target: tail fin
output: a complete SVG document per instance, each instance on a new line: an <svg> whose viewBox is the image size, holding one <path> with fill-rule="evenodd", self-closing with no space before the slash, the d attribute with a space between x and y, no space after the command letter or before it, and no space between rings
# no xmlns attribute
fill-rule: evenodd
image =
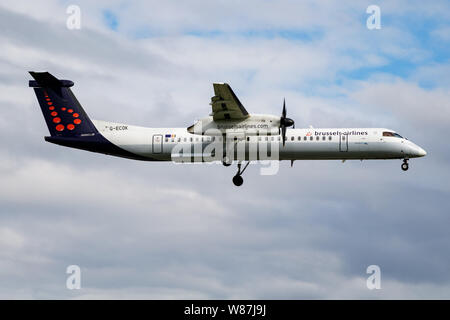
<svg viewBox="0 0 450 320"><path fill-rule="evenodd" d="M88 134L94 134L98 132L97 130L70 89L75 84L69 80L59 80L47 72L29 72L34 79L29 81L29 87L33 87L51 136L73 137Z"/></svg>

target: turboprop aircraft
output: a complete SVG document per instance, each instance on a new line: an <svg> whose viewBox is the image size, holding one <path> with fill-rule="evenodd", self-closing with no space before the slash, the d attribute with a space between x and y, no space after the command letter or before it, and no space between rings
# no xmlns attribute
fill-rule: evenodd
<svg viewBox="0 0 450 320"><path fill-rule="evenodd" d="M211 99L212 112L209 116L202 118L187 128L150 128L90 119L70 89L75 84L69 80L60 80L47 72L29 72L34 79L28 82L34 90L50 133L45 139L48 142L68 147L137 160L152 161L196 162L222 162L226 167L237 161L237 172L232 180L237 187L243 184L242 174L251 161L268 160L290 160L292 167L293 160L305 160L402 159L401 169L405 171L409 168L408 159L426 156L425 150L392 130L383 128L307 128L295 129L295 121L287 117L286 106L284 101L281 116L261 114L249 114L227 83L213 83L214 95ZM246 161L244 168L240 166Z"/></svg>

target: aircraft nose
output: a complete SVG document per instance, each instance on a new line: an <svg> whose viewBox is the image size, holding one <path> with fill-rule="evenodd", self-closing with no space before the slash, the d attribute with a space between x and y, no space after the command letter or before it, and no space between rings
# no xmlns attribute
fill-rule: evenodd
<svg viewBox="0 0 450 320"><path fill-rule="evenodd" d="M417 149L416 153L418 157L423 157L427 155L427 153L423 148L419 147L417 147Z"/></svg>
<svg viewBox="0 0 450 320"><path fill-rule="evenodd" d="M428 153L425 150L418 146L414 144L415 145L411 145L410 150L411 157L423 157Z"/></svg>

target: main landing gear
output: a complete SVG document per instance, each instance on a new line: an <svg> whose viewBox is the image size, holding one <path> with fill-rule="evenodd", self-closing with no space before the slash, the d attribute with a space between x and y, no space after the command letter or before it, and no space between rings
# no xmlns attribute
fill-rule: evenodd
<svg viewBox="0 0 450 320"><path fill-rule="evenodd" d="M250 162L247 162L247 163L241 171L241 163L239 163L237 164L238 168L238 172L236 174L233 178L232 180L235 186L241 186L243 183L243 179L241 175L242 175L245 170L248 166Z"/></svg>
<svg viewBox="0 0 450 320"><path fill-rule="evenodd" d="M402 164L401 167L403 171L407 171L409 168L408 159L404 159Z"/></svg>

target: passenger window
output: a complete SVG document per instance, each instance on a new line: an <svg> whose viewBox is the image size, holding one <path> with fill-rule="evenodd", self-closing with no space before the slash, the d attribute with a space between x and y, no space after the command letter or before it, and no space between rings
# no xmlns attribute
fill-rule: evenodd
<svg viewBox="0 0 450 320"><path fill-rule="evenodd" d="M247 137L247 141L250 141L250 137Z"/></svg>
<svg viewBox="0 0 450 320"><path fill-rule="evenodd" d="M258 137L258 141L261 141L261 137Z"/></svg>
<svg viewBox="0 0 450 320"><path fill-rule="evenodd" d="M319 141L320 137L318 136L317 135L316 140Z"/></svg>
<svg viewBox="0 0 450 320"><path fill-rule="evenodd" d="M294 141L295 137L293 135L291 138L291 141Z"/></svg>
<svg viewBox="0 0 450 320"><path fill-rule="evenodd" d="M312 135L311 137L310 135L310 141L314 140L313 139Z"/></svg>
<svg viewBox="0 0 450 320"><path fill-rule="evenodd" d="M346 138L344 134L342 137L342 141L345 141Z"/></svg>
<svg viewBox="0 0 450 320"><path fill-rule="evenodd" d="M268 141L268 137L266 135L265 140L266 141Z"/></svg>
<svg viewBox="0 0 450 320"><path fill-rule="evenodd" d="M332 136L329 136L329 140L331 141L332 140Z"/></svg>
<svg viewBox="0 0 450 320"><path fill-rule="evenodd" d="M190 141L191 142L193 142L193 138L191 136Z"/></svg>
<svg viewBox="0 0 450 320"><path fill-rule="evenodd" d="M301 141L301 137L299 135L298 137L298 141Z"/></svg>
<svg viewBox="0 0 450 320"><path fill-rule="evenodd" d="M168 142L168 138L165 138L165 142Z"/></svg>
<svg viewBox="0 0 450 320"><path fill-rule="evenodd" d="M307 139L306 135L305 137L304 135L304 141L308 140Z"/></svg>

